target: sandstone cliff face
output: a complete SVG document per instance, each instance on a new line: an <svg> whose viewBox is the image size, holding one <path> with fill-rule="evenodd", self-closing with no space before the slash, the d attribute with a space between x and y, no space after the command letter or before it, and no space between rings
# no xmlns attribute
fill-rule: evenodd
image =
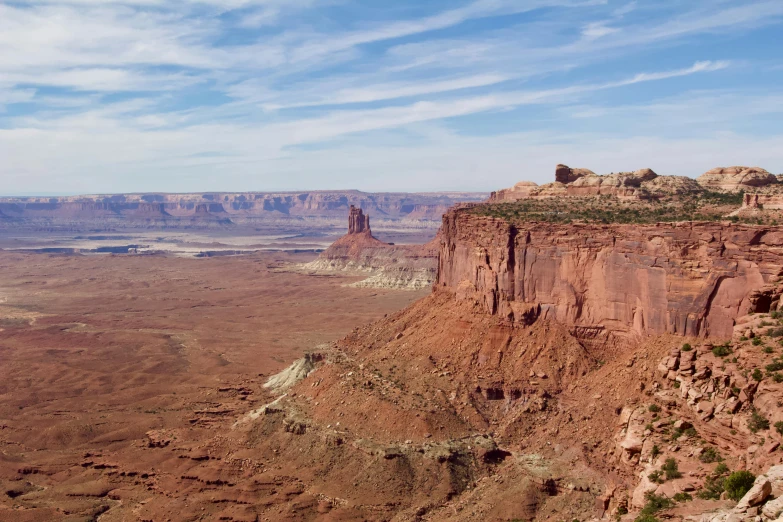
<svg viewBox="0 0 783 522"><path fill-rule="evenodd" d="M761 208L769 210L783 210L783 194L761 194L756 193L752 194L745 194L743 198L743 209L761 209Z"/></svg>
<svg viewBox="0 0 783 522"><path fill-rule="evenodd" d="M541 223L514 225L502 220L475 215L463 210L455 210L444 215L437 285L455 291L458 298L478 301L485 311L516 322L532 322L539 318L551 319L567 325L582 339L669 333L688 336L731 337L736 318L746 315L750 308L768 309L774 296L760 298L756 293L783 273L783 228L707 223L673 223L644 226L624 225L556 225Z"/></svg>

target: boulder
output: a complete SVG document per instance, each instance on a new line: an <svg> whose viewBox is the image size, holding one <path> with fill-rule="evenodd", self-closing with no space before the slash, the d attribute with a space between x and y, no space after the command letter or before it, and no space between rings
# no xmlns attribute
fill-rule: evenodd
<svg viewBox="0 0 783 522"><path fill-rule="evenodd" d="M715 408L712 402L708 401L700 401L697 406L697 411L702 414L703 418L711 416L714 412Z"/></svg>
<svg viewBox="0 0 783 522"><path fill-rule="evenodd" d="M772 489L771 481L764 475L757 477L752 487L738 503L734 510L738 511L743 511L763 503L771 493Z"/></svg>
<svg viewBox="0 0 783 522"><path fill-rule="evenodd" d="M673 425L674 429L681 431L683 431L692 427L692 424L684 420L677 420Z"/></svg>
<svg viewBox="0 0 783 522"><path fill-rule="evenodd" d="M773 520L778 518L783 512L783 497L779 497L768 502L763 506L761 511L764 516L769 519Z"/></svg>
<svg viewBox="0 0 783 522"><path fill-rule="evenodd" d="M765 474L772 484L772 491L775 496L779 497L783 496L783 465L777 465L769 468Z"/></svg>

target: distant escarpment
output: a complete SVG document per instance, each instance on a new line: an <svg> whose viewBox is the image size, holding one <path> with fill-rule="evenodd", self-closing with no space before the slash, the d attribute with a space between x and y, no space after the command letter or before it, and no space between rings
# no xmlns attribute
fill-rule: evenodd
<svg viewBox="0 0 783 522"><path fill-rule="evenodd" d="M353 284L353 286L408 289L414 290L431 287L435 279L438 253L438 237L424 245L395 245L382 242L372 235L369 216L365 215L362 209L351 206L349 212L349 232L337 240L315 260L302 266L305 270L315 272L343 272L367 275L366 279Z"/></svg>
<svg viewBox="0 0 783 522"><path fill-rule="evenodd" d="M315 226L337 226L351 205L367 209L380 219L398 222L408 220L438 222L442 214L453 204L468 201L478 201L487 197L484 193L371 193L349 190L290 193L230 193L93 195L58 197L12 197L0 198L0 217L2 225L17 228L59 229L162 228L212 228L238 225L256 227L272 224L279 229L281 225L296 229Z"/></svg>
<svg viewBox="0 0 783 522"><path fill-rule="evenodd" d="M563 224L536 222L515 222L478 213L473 209L454 209L444 216L440 248L438 287L455 292L458 300L473 300L487 313L497 315L512 322L529 324L541 318L554 320L568 326L578 338L599 340L667 333L688 336L726 338L731 336L737 320L748 313L767 312L777 307L783 287L777 283L783 272L783 227L764 227L725 223L688 222L641 225L586 223Z"/></svg>

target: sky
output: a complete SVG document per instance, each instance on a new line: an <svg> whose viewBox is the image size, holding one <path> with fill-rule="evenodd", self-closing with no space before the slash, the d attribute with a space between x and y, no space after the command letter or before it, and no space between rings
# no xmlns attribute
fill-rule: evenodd
<svg viewBox="0 0 783 522"><path fill-rule="evenodd" d="M348 188L370 191L495 190L522 181L552 182L557 162L605 173L651 168L660 174L697 176L716 166L748 165L783 174L783 1L777 0L276 0L0 0L0 194L315 190Z"/></svg>

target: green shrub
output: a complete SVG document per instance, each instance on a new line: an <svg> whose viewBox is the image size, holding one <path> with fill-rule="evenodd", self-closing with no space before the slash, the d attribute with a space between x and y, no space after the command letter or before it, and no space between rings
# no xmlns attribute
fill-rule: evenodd
<svg viewBox="0 0 783 522"><path fill-rule="evenodd" d="M681 349L681 350L685 352L688 352L692 350L692 348L690 344L688 343L684 343Z"/></svg>
<svg viewBox="0 0 783 522"><path fill-rule="evenodd" d="M673 507L674 503L666 497L657 495L653 492L647 492L645 495L646 503L640 513L642 515L653 515L659 511Z"/></svg>
<svg viewBox="0 0 783 522"><path fill-rule="evenodd" d="M748 340L748 338L744 335L739 338L739 341L743 342Z"/></svg>
<svg viewBox="0 0 783 522"><path fill-rule="evenodd" d="M760 369L756 368L757 369L754 369L751 375L753 379L757 381L761 381L763 379L763 375Z"/></svg>
<svg viewBox="0 0 783 522"><path fill-rule="evenodd" d="M760 431L768 430L770 426L769 420L764 417L754 410L751 415L751 417L748 421L748 427L752 433L756 433Z"/></svg>
<svg viewBox="0 0 783 522"><path fill-rule="evenodd" d="M687 438L692 437L696 437L697 433L694 427L690 427L683 430L684 429L677 428L673 431L672 436L672 440L677 440L683 435Z"/></svg>
<svg viewBox="0 0 783 522"><path fill-rule="evenodd" d="M653 447L651 451L651 456L654 460L659 454L660 456L661 452L659 447L656 443L656 445L653 445Z"/></svg>
<svg viewBox="0 0 783 522"><path fill-rule="evenodd" d="M729 470L725 463L721 462L716 467L713 473L706 477L703 488L697 493L697 496L702 499L709 500L718 500L724 491L725 476L729 471Z"/></svg>
<svg viewBox="0 0 783 522"><path fill-rule="evenodd" d="M732 353L731 347L725 344L724 345L720 345L713 347L712 352L715 356L720 357L726 357Z"/></svg>
<svg viewBox="0 0 783 522"><path fill-rule="evenodd" d="M705 500L719 500L724 490L724 486L725 478L708 476L705 480L703 487L697 494L698 497Z"/></svg>
<svg viewBox="0 0 783 522"><path fill-rule="evenodd" d="M763 346L765 347L761 350L765 353L768 354L773 353L773 351L772 347L768 346Z"/></svg>
<svg viewBox="0 0 783 522"><path fill-rule="evenodd" d="M781 374L776 372L772 374L772 378L775 383L779 383L783 382L783 374Z"/></svg>
<svg viewBox="0 0 783 522"><path fill-rule="evenodd" d="M783 421L778 421L774 423L774 426L776 430L779 434L783 435Z"/></svg>
<svg viewBox="0 0 783 522"><path fill-rule="evenodd" d="M678 464L674 458L668 458L665 462L661 469L661 470L665 472L666 478L667 480L671 480L683 477L682 474L678 469Z"/></svg>
<svg viewBox="0 0 783 522"><path fill-rule="evenodd" d="M702 453L699 457L699 460L704 463L710 463L719 462L723 460L721 456L717 450L713 447L707 447Z"/></svg>
<svg viewBox="0 0 783 522"><path fill-rule="evenodd" d="M770 372L773 372L783 370L783 363L779 360L777 360L765 366L765 369Z"/></svg>
<svg viewBox="0 0 783 522"><path fill-rule="evenodd" d="M762 341L760 337L754 337L751 342L753 346L758 346L762 344Z"/></svg>
<svg viewBox="0 0 783 522"><path fill-rule="evenodd" d="M756 477L751 472L744 470L733 473L726 478L724 482L724 488L727 494L728 498L735 501L739 501L750 489L752 487Z"/></svg>
<svg viewBox="0 0 783 522"><path fill-rule="evenodd" d="M662 471L658 470L656 470L648 474L648 478L651 482L655 483L659 483L659 484L664 482L663 475Z"/></svg>
<svg viewBox="0 0 783 522"><path fill-rule="evenodd" d="M677 502L682 502L691 501L693 498L689 493L685 492L679 492L673 496L673 500Z"/></svg>
<svg viewBox="0 0 783 522"><path fill-rule="evenodd" d="M650 404L648 408L649 411L653 413L657 413L661 411L661 407L659 405L655 404Z"/></svg>

